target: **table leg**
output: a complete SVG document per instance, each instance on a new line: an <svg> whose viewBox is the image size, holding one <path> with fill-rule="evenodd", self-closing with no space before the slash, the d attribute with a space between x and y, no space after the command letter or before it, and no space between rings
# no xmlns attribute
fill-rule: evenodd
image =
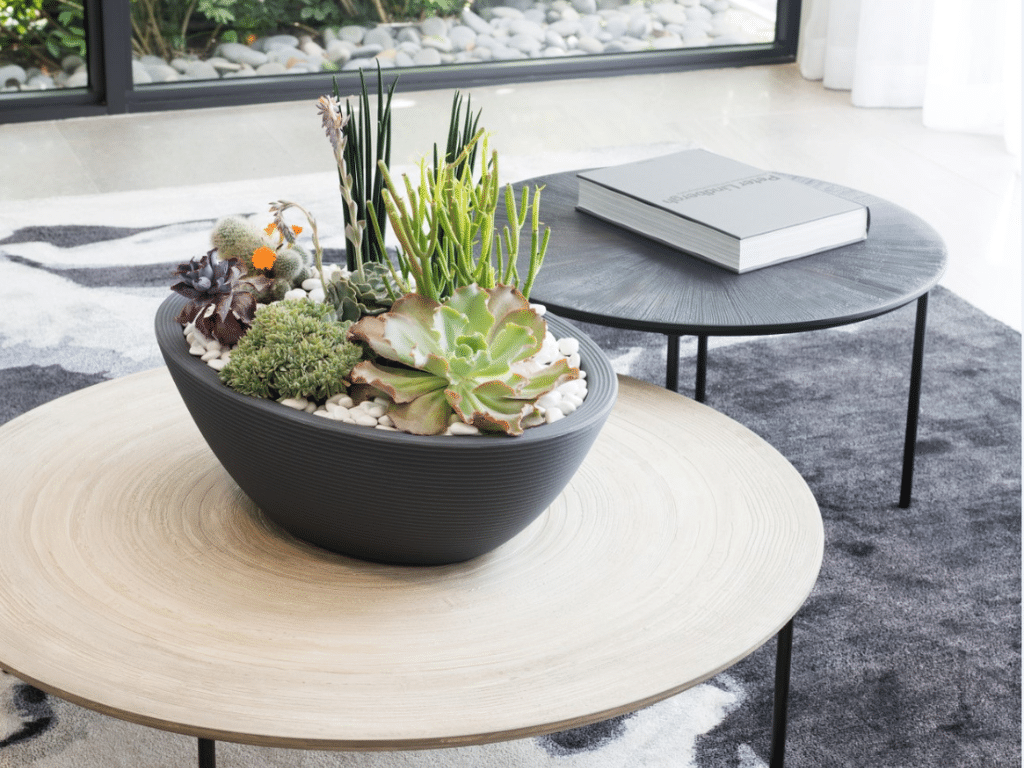
<svg viewBox="0 0 1024 768"><path fill-rule="evenodd" d="M912 364L907 416L900 497L899 506L904 509L910 507L915 455L923 365L923 358L927 316L928 292L918 299L912 360Z"/></svg>
<svg viewBox="0 0 1024 768"><path fill-rule="evenodd" d="M198 764L199 768L215 768L216 764L216 759L215 748L216 742L210 739L198 738Z"/></svg>
<svg viewBox="0 0 1024 768"><path fill-rule="evenodd" d="M667 350L666 389L678 393L679 355L680 336L677 334L667 334Z"/></svg>
<svg viewBox="0 0 1024 768"><path fill-rule="evenodd" d="M697 402L704 403L706 398L706 379L707 365L708 343L708 336L704 335L697 336L698 343L695 388L695 399Z"/></svg>
<svg viewBox="0 0 1024 768"><path fill-rule="evenodd" d="M785 748L792 645L793 622L792 618L780 631L777 637L777 652L771 749L769 768L784 768Z"/></svg>

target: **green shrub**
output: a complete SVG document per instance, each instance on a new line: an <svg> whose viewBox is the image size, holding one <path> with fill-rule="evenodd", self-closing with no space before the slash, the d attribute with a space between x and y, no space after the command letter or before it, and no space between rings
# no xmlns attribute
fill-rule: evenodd
<svg viewBox="0 0 1024 768"><path fill-rule="evenodd" d="M345 341L348 324L336 322L333 306L302 300L286 300L262 306L257 311L251 327L232 351L229 362L220 373L221 380L236 391L251 396L274 399L303 397L321 402L334 395L346 391L345 379L361 357L362 347Z"/></svg>

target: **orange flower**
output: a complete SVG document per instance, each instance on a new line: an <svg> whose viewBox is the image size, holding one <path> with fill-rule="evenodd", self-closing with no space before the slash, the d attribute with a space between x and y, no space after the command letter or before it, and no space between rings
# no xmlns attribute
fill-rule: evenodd
<svg viewBox="0 0 1024 768"><path fill-rule="evenodd" d="M296 235L300 234L303 230L302 226L294 225L291 228Z"/></svg>
<svg viewBox="0 0 1024 768"><path fill-rule="evenodd" d="M276 252L266 246L262 246L254 251L252 259L253 266L258 269L268 269L272 268L276 260Z"/></svg>
<svg viewBox="0 0 1024 768"><path fill-rule="evenodd" d="M276 228L276 224L272 221L264 230L267 235L271 235Z"/></svg>

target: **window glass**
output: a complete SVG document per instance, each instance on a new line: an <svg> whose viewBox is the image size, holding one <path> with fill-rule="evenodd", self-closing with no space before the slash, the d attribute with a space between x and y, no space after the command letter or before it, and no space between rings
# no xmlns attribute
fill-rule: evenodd
<svg viewBox="0 0 1024 768"><path fill-rule="evenodd" d="M89 82L86 60L86 38L84 16L84 0L0 0L0 92L7 93L50 90L57 88L86 88Z"/></svg>
<svg viewBox="0 0 1024 768"><path fill-rule="evenodd" d="M774 42L775 0L656 0L649 2L610 0L388 0L131 0L135 84L230 78L249 78L345 70L412 67L645 52Z"/></svg>

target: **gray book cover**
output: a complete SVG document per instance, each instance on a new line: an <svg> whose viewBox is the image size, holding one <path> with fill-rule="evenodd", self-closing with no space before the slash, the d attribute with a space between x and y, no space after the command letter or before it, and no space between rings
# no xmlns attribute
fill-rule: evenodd
<svg viewBox="0 0 1024 768"><path fill-rule="evenodd" d="M863 209L860 205L770 172L699 149L693 149L653 159L578 173L581 182L589 182L640 202L699 223L741 240Z"/></svg>

